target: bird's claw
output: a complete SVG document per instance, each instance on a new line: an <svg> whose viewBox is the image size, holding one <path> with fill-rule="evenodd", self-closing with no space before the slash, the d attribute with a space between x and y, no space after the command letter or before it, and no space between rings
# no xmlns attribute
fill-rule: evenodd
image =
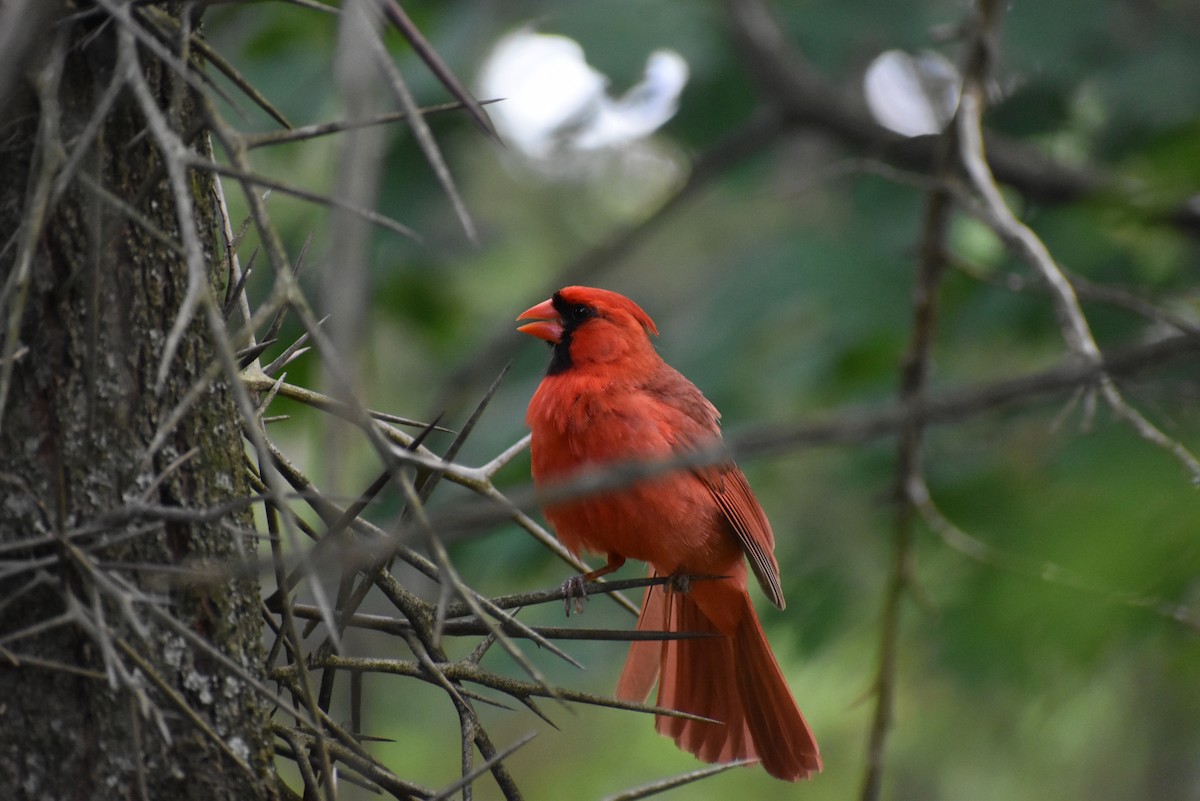
<svg viewBox="0 0 1200 801"><path fill-rule="evenodd" d="M676 573L669 576L669 585L672 590L679 593L684 594L689 592L693 582L693 578L690 574Z"/></svg>
<svg viewBox="0 0 1200 801"><path fill-rule="evenodd" d="M573 604L576 614L583 614L587 598L586 584L582 575L575 575L563 582L561 589L563 593L566 616L570 617Z"/></svg>

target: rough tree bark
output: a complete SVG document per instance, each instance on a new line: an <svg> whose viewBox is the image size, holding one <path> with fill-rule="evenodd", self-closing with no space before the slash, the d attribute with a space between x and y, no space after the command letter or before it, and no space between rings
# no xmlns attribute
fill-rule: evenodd
<svg viewBox="0 0 1200 801"><path fill-rule="evenodd" d="M253 688L205 649L165 623L155 610L168 614L253 676L262 668L258 586L254 579L204 580L188 566L231 561L250 546L244 534L253 524L246 507L209 522L188 521L187 510L209 509L249 496L240 427L227 381L219 380L175 427L166 445L144 464L147 443L214 356L213 342L200 321L188 327L161 391L155 391L155 374L187 285L184 257L92 187L99 185L177 242L179 225L159 151L131 92L126 87L106 116L75 177L48 210L37 234L26 286L15 279L16 257L43 170L74 150L116 68L116 31L81 14L46 33L47 44L62 35L66 52L56 93L39 95L31 78L7 100L0 138L0 282L6 327L14 308L21 309L18 347L0 428L0 768L0 796L34 798L256 799L274 795L268 717ZM194 99L175 74L143 48L139 62L158 99L198 150L208 147ZM213 188L207 175L191 172L191 189L210 266L219 262ZM132 504L180 509L179 521L159 512L128 513ZM47 45L41 59L53 59L65 52ZM35 62L27 65L27 75L50 74ZM46 128L47 114L59 115L58 131ZM45 623L45 631L28 635L29 627Z"/></svg>

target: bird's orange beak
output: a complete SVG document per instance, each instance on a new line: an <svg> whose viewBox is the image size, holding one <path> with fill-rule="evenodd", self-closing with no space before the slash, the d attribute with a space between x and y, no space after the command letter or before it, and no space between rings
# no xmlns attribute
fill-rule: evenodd
<svg viewBox="0 0 1200 801"><path fill-rule="evenodd" d="M536 320L518 327L519 331L555 344L561 341L563 330L562 320L549 299L528 309L515 319L519 320Z"/></svg>

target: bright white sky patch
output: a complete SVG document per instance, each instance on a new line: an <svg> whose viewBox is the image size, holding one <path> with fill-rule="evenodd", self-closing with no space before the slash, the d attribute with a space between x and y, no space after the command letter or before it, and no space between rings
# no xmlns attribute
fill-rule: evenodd
<svg viewBox="0 0 1200 801"><path fill-rule="evenodd" d="M864 91L869 108L876 121L899 134L910 137L940 133L953 116L957 107L961 80L954 65L936 52L923 52L914 56L899 50L890 50L880 54L869 66L864 77Z"/></svg>
<svg viewBox="0 0 1200 801"><path fill-rule="evenodd" d="M688 65L681 55L669 50L657 50L649 56L642 80L618 99L608 96L608 78L587 64L582 47L570 38L523 29L500 39L483 65L480 78L480 96L505 99L487 108L503 139L531 159L542 160L564 153L605 149L627 144L651 135L675 114L680 95L688 79Z"/></svg>

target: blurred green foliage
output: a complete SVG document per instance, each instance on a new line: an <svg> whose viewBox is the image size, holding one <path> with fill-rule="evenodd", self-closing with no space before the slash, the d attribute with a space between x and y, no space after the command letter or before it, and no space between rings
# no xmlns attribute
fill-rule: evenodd
<svg viewBox="0 0 1200 801"><path fill-rule="evenodd" d="M1090 416L1064 396L929 431L925 457L932 496L952 522L1005 558L974 561L925 530L916 549L921 603L909 603L903 619L898 709L887 753L885 797L895 799L1196 798L1200 781L1200 648L1196 633L1153 607L1200 606L1200 508L1179 462L1135 436L1102 407ZM893 401L910 326L910 296L925 198L920 190L855 167L862 157L814 130L799 130L704 188L619 259L600 264L587 279L638 299L659 324L661 351L722 409L727 430L803 421ZM523 410L547 358L539 345L510 333L515 314L552 292L570 261L654 213L665 192L616 175L590 183L545 182L484 139L463 116L432 117L430 122L481 232L481 247L471 248L411 135L393 128L377 208L423 233L423 244L379 232L370 257L371 304L363 346L364 400L372 407L421 419L444 410L455 428L509 358L515 365L460 458L479 464L523 435ZM986 118L992 128L1071 163L1106 169L1120 177L1122 191L1058 207L1008 196L1065 267L1094 282L1127 289L1196 320L1197 237L1154 218L1200 189L1200 5L1182 2L1013 3L1006 18L996 78L1006 94ZM890 442L807 451L743 465L775 525L789 608L763 618L826 757L826 772L801 789L786 788L754 770L739 770L675 792L676 798L850 798L861 782L883 591L890 559L895 446ZM721 6L680 0L555 2L404 4L446 63L469 80L495 38L523 24L575 37L618 92L637 80L649 51L669 46L686 56L693 72L678 115L657 138L681 167L745 122L758 106L757 91L728 35ZM1050 302L985 226L961 216L949 243L973 273L949 273L942 288L933 387L956 388L1050 366L1067 353ZM534 729L540 736L509 763L529 798L595 798L697 765L636 715L546 705L560 732L520 710L483 712L500 744ZM330 68L337 20L298 7L261 3L211 10L206 21L210 40L297 124L335 119L341 111ZM886 48L936 48L954 61L960 43L934 37L962 22L968 7L958 2L872 3L815 0L774 5L790 38L833 86L852 94L869 59ZM444 695L413 683L371 677L369 732L395 741L376 750L399 774L436 787L452 781L458 768L456 719ZM453 545L463 576L487 593L553 587L570 573L523 532L508 525ZM1195 371L1161 369L1123 384L1131 401L1185 446L1200 448ZM303 280L320 308L318 275L338 268L324 209L275 194L270 204L294 254L313 235ZM311 190L329 191L337 144L330 138L254 153L256 168ZM620 644L571 645L587 674L535 655L552 680L601 693L612 686L625 652ZM1110 304L1086 301L1085 309L1103 348L1133 344L1161 332L1163 326ZM421 103L445 102L447 94L393 32L389 46ZM321 436L312 417L299 412L273 431L298 454L317 453ZM379 469L365 444L338 483L352 491ZM629 616L596 599L580 625L632 626ZM320 373L310 356L291 366L289 381L312 385ZM525 457L501 474L507 487L527 484ZM527 622L561 623L557 607L529 611ZM465 492L446 486L434 503L455 503ZM269 122L247 110L247 128L266 131ZM375 510L382 522L397 508L394 499ZM363 636L351 648L387 647Z"/></svg>

